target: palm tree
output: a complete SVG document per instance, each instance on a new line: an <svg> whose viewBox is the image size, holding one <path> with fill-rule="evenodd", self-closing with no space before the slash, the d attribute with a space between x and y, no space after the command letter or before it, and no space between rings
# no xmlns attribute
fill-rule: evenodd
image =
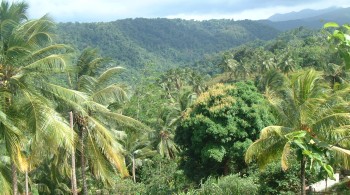
<svg viewBox="0 0 350 195"><path fill-rule="evenodd" d="M73 142L73 137L67 137L71 132L67 123L55 110L55 105L41 94L42 87L46 85L47 75L64 71L66 67L67 52L68 46L53 43L52 27L54 26L53 22L46 16L36 20L26 20L26 11L28 7L26 3L13 3L10 5L7 1L2 1L0 7L0 71L0 116L1 135L6 146L7 152L10 157L12 166L12 185L13 194L18 194L17 179L17 170L26 171L28 167L22 151L21 140L29 136L33 137L32 150L38 149L44 153L54 153L58 148L63 147L67 148L72 146ZM42 140L51 141L50 146L40 148Z"/></svg>
<svg viewBox="0 0 350 195"><path fill-rule="evenodd" d="M237 64L234 71L235 77L240 77L241 80L245 80L249 75L250 71L249 68L250 68L248 64L241 61L241 62Z"/></svg>
<svg viewBox="0 0 350 195"><path fill-rule="evenodd" d="M294 72L296 68L296 62L290 57L288 57L288 58L284 60L285 61L281 63L281 67L280 68L283 73L287 74L291 72Z"/></svg>
<svg viewBox="0 0 350 195"><path fill-rule="evenodd" d="M125 132L120 130L123 128L146 128L143 124L131 118L118 113L111 112L108 107L117 102L122 103L128 99L124 86L115 83L115 75L123 69L120 67L113 67L100 74L98 72L102 65L109 65L109 61L99 55L97 50L89 48L82 52L77 61L77 73L72 77L71 82L73 88L80 91L77 91L63 88L56 85L49 85L46 89L60 101L65 109L74 109L75 128L79 134L80 147L78 151L80 153L83 193L87 195L86 172L87 167L98 178L108 184L113 183L114 168L110 165L112 165L117 169L122 177L127 177L129 174L125 164L124 151L121 142L126 136Z"/></svg>
<svg viewBox="0 0 350 195"><path fill-rule="evenodd" d="M284 89L286 80L286 78L282 73L275 69L272 69L266 72L262 75L256 78L256 83L257 87L261 93L263 93L267 98L272 97L275 93L279 93L280 91Z"/></svg>
<svg viewBox="0 0 350 195"><path fill-rule="evenodd" d="M233 74L236 78L236 69L239 64L233 57L233 55L228 52L226 52L223 56L223 58L219 65L224 71L224 72L228 72L230 76L230 79L232 79Z"/></svg>
<svg viewBox="0 0 350 195"><path fill-rule="evenodd" d="M281 93L274 93L274 97L268 97L272 107L279 122L275 125L266 127L261 130L260 137L247 149L245 157L246 162L250 162L257 160L258 165L262 168L273 160L280 158L283 170L288 169L288 159L293 151L297 151L298 155L303 156L300 160L301 170L301 192L305 194L305 180L306 150L292 149L296 146L307 145L318 146L311 143L321 143L328 150L333 151L335 155L341 159L345 159L344 166L349 167L347 152L344 148L349 148L350 144L344 141L338 143L340 138L350 135L349 130L350 118L349 111L346 107L347 103L340 98L340 94L332 93L328 86L323 83L321 73L312 70L308 70L300 73L294 74L290 81L290 85ZM309 137L308 142L304 141L304 143L291 141L291 135L301 134L300 132ZM334 146L337 142L338 146Z"/></svg>
<svg viewBox="0 0 350 195"><path fill-rule="evenodd" d="M136 168L141 167L143 162L147 160L156 154L156 151L152 149L152 145L149 136L150 131L148 129L144 129L143 131L138 130L138 131L128 129L127 136L123 144L126 151L126 155L128 156L128 166L132 165L131 166L133 181L136 182Z"/></svg>
<svg viewBox="0 0 350 195"><path fill-rule="evenodd" d="M115 139L112 132L102 123L94 118L92 118L94 109L89 109L84 113L75 113L75 119L77 128L80 135L80 153L83 193L87 195L86 172L86 159L95 164L94 158L99 157L98 161L106 166L98 168L99 169L106 169L108 166L103 158L107 155L110 156L114 156L114 160L120 162L124 161L122 155L121 156L122 149ZM92 48L87 48L82 52L77 61L77 65L78 71L76 75L74 89L84 92L89 95L89 100L101 104L101 106L107 106L115 102L120 102L126 100L126 92L119 86L113 83L113 84L108 83L109 79L122 68L118 67L109 69L103 73L97 78L93 77L97 75L98 68L105 64L111 62L104 58L100 57L97 50ZM96 129L89 127L91 121L98 123L101 130L110 138L110 140L100 137L100 139L96 139ZM105 144L109 143L113 145L107 145L114 154L100 153L107 147L100 144L101 142ZM118 167L125 176L128 176L123 163ZM95 169L96 174L99 170ZM85 148L90 146L91 148ZM95 167L92 164L91 167Z"/></svg>
<svg viewBox="0 0 350 195"><path fill-rule="evenodd" d="M260 73L265 73L267 71L272 70L277 68L277 61L276 57L272 57L268 59L264 61L263 60L262 66L260 68Z"/></svg>
<svg viewBox="0 0 350 195"><path fill-rule="evenodd" d="M178 104L174 104L176 105L165 106L161 111L158 120L158 126L155 137L156 137L157 149L160 155L169 159L174 159L179 151L179 147L175 144L174 140L175 124L178 123L182 116L182 111L180 111L178 107L177 109Z"/></svg>
<svg viewBox="0 0 350 195"><path fill-rule="evenodd" d="M324 76L326 80L330 82L331 88L335 88L334 87L336 84L337 83L341 84L342 83L345 81L346 73L344 70L344 67L337 65L338 64L329 63L328 65L323 68L325 74Z"/></svg>
<svg viewBox="0 0 350 195"><path fill-rule="evenodd" d="M88 48L81 53L78 59L77 63L78 71L76 75L77 79L75 89L82 91L89 94L91 100L104 106L108 106L116 102L122 102L126 100L127 96L125 91L121 86L114 83L110 80L114 77L116 73L120 72L123 69L121 67L117 67L111 68L101 74L98 78L94 78L97 74L98 68L105 64L111 61L98 55L98 49ZM89 139L86 139L86 133L90 136L92 132L87 132L91 129L88 128L88 116L94 116L92 115L92 110L88 110L87 116L79 114L76 115L76 120L78 129L80 133L80 138L81 168L84 194L87 194L86 173L85 175L86 167L86 159L85 148L86 142L89 142ZM122 152L121 147L116 151ZM97 144L95 143L90 143L92 146ZM92 162L93 159L88 159Z"/></svg>

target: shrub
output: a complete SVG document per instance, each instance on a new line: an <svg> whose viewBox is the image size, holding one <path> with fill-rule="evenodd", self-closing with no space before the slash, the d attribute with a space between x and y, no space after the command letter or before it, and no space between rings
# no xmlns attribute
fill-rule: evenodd
<svg viewBox="0 0 350 195"><path fill-rule="evenodd" d="M187 194L211 195L234 194L238 194L243 195L247 194L251 195L258 194L259 186L256 182L255 182L253 177L240 177L240 176L236 174L232 174L227 176L216 179L217 178L210 178L203 184L202 184L200 189L196 190L196 194L192 191Z"/></svg>

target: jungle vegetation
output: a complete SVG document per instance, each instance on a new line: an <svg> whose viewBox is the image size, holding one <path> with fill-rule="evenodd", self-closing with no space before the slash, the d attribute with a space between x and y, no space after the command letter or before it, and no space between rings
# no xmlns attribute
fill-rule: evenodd
<svg viewBox="0 0 350 195"><path fill-rule="evenodd" d="M350 168L350 86L349 82L350 54L350 26L327 23L323 29L311 30L302 27L281 33L275 29L252 21L212 20L203 22L161 19L129 19L108 23L66 23L56 24L47 16L37 19L27 19L28 4L22 2L10 3L2 0L0 7L0 145L0 194L226 194L286 194L305 193L305 187L327 177L332 177L335 172Z"/></svg>

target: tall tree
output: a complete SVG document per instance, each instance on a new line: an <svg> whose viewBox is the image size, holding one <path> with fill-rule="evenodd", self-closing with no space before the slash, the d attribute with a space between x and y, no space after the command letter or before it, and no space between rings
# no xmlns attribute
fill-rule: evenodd
<svg viewBox="0 0 350 195"><path fill-rule="evenodd" d="M33 143L30 148L32 150L39 150L43 153L53 153L62 146L67 148L72 146L73 142L72 137L67 137L70 131L69 127L65 120L54 110L54 104L42 95L41 91L42 87L46 85L47 78L45 76L63 71L66 67L66 62L68 49L65 45L55 44L53 37L53 23L47 16L34 20L27 20L26 17L27 4L22 2L14 3L10 4L2 0L0 8L0 56L0 87L1 99L0 103L1 123L1 135L6 147L12 163L12 186L13 194L18 194L17 174L17 170L26 171L28 168L22 149L21 139L28 136L33 136ZM43 140L50 142L50 146L40 148Z"/></svg>
<svg viewBox="0 0 350 195"><path fill-rule="evenodd" d="M51 85L46 89L60 101L63 102L65 109L73 109L75 114L75 126L79 136L80 147L78 151L80 155L83 191L84 195L88 193L88 187L86 181L86 171L88 167L94 175L105 183L109 184L113 183L114 167L119 171L121 177L130 176L125 164L124 151L120 141L125 138L125 132L121 130L125 127L130 128L146 128L143 124L131 118L118 113L111 112L108 107L115 103L122 103L128 98L124 86L115 83L115 75L123 69L119 67L112 67L101 73L98 72L103 68L102 65L109 65L110 61L105 58L101 57L96 49L88 48L81 53L77 60L77 72L71 76L71 83L73 88L79 90L80 92L63 88L56 85ZM65 98L60 98L61 94L65 94Z"/></svg>
<svg viewBox="0 0 350 195"><path fill-rule="evenodd" d="M127 136L125 140L123 141L123 145L125 148L126 152L126 156L128 156L128 158L127 162L128 166L131 166L131 170L134 183L135 181L136 183L136 169L142 166L143 162L144 162L156 154L156 152L152 147L151 140L149 139L149 135L150 131L148 129L138 130L134 130L131 129L127 130Z"/></svg>
<svg viewBox="0 0 350 195"><path fill-rule="evenodd" d="M209 90L201 94L195 102L185 113L182 121L176 130L175 140L182 151L183 163L186 173L194 179L199 180L212 174L217 175L228 174L239 170L241 171L245 168L242 156L245 150L253 140L257 139L260 128L271 123L273 119L266 106L262 95L258 93L253 84L249 83L237 83L234 85L217 84L209 88Z"/></svg>

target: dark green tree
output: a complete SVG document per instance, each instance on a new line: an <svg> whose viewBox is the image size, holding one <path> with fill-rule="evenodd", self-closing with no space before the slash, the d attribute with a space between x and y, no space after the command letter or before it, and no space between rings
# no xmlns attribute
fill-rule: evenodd
<svg viewBox="0 0 350 195"><path fill-rule="evenodd" d="M233 85L218 84L213 86L206 92L202 93L192 107L185 112L183 120L176 131L175 140L183 151L182 156L182 163L186 173L194 179L197 180L201 179L212 174L217 175L227 174L240 171L246 167L243 156L246 149L259 135L259 129L274 121L268 109L265 105L265 101L262 95L258 93L256 87L250 82L240 82Z"/></svg>

